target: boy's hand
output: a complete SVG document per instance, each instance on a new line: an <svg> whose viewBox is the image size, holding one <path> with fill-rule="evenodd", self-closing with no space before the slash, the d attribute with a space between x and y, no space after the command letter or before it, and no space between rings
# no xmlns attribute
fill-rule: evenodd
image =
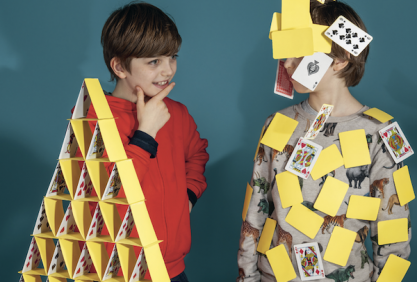
<svg viewBox="0 0 417 282"><path fill-rule="evenodd" d="M172 83L156 95L145 102L145 95L142 89L138 86L136 86L137 94L137 117L139 124L138 130L140 130L146 133L155 138L157 133L165 124L170 118L170 114L166 105L163 100L169 93L175 85L175 83Z"/></svg>
<svg viewBox="0 0 417 282"><path fill-rule="evenodd" d="M191 201L189 201L189 213L191 213L192 207L193 207Z"/></svg>

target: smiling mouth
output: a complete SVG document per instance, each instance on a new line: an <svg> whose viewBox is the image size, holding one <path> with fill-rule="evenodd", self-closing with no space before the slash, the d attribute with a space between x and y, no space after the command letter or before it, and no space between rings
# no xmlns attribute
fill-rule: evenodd
<svg viewBox="0 0 417 282"><path fill-rule="evenodd" d="M168 82L168 80L164 80L166 81L156 82L152 83L159 86L163 86L167 84Z"/></svg>

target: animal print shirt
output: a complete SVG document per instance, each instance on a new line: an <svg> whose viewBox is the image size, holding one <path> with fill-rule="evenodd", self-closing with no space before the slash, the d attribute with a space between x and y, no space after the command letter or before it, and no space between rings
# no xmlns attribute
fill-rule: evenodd
<svg viewBox="0 0 417 282"><path fill-rule="evenodd" d="M334 117L330 116L318 135L313 141L325 148L335 143L341 153L339 138L339 133L359 129L365 130L372 163L369 165L345 169L343 165L322 178L315 181L310 177L306 180L299 178L300 185L303 197L303 204L324 218L324 222L314 239L311 239L287 223L285 219L291 207L283 210L275 181L275 175L285 171L285 166L299 138L305 135L316 116L304 110L302 106L298 104L282 110L278 112L299 122L293 134L282 152L277 151L261 143L254 165L251 185L254 189L245 221L242 225L238 255L239 276L236 281L252 282L257 281L268 282L276 280L268 260L265 255L258 253L256 249L265 222L268 217L277 221L270 249L283 243L292 261L297 277L290 281L302 281L299 275L293 245L309 242L318 242L322 258L335 225L357 232L357 236L347 263L344 267L323 260L326 278L318 281L332 281L336 282L349 281L361 282L366 281L376 281L390 254L393 254L405 259L409 258L410 250L411 229L409 229L409 240L405 242L378 246L377 222L381 221L400 218L408 218L410 224L408 205L400 206L393 181L393 172L402 166L403 163L395 164L380 137L377 131L388 125L363 114L369 108L365 106L355 114L343 117ZM349 184L349 188L336 216L332 217L314 209L313 205L328 175ZM347 206L351 195L377 197L381 199L380 209L376 221L368 221L346 218ZM373 251L373 261L368 256L364 242L369 230ZM266 118L265 127L266 131L275 114Z"/></svg>

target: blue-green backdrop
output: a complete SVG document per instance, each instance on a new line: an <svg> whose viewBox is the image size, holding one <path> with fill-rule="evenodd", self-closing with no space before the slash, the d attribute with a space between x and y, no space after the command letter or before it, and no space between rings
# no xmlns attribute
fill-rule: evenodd
<svg viewBox="0 0 417 282"><path fill-rule="evenodd" d="M156 0L151 2L173 16L183 39L175 81L177 85L169 96L185 104L195 119L202 137L208 138L210 159L206 171L208 188L191 214L193 239L191 252L186 258L186 271L190 281L233 281L238 275L236 260L241 222L241 215L246 183L250 179L255 149L264 120L269 114L305 99L306 95L297 94L293 101L272 94L277 61L272 59L271 42L268 37L272 13L280 11L281 0L250 1L246 0L208 1L176 0ZM18 273L24 262L39 207L53 173L72 106L76 100L83 78L98 77L104 89L112 92L114 85L109 80L109 75L103 60L100 39L102 26L112 11L129 1L78 0L66 1L23 1L2 1L0 9L0 89L1 95L0 142L2 162L1 167L1 251L2 281L19 281ZM351 89L354 96L364 104L389 112L398 121L412 146L417 149L416 117L417 83L415 78L417 38L412 30L417 2L412 0L400 1L382 0L376 1L346 0L365 21L369 32L374 38L365 75L360 85ZM415 249L416 244L412 240L411 266L404 281L414 281L417 274ZM409 166L412 179L417 184L417 155L404 162ZM414 200L410 205L413 225L417 224L414 217L417 213L417 204Z"/></svg>

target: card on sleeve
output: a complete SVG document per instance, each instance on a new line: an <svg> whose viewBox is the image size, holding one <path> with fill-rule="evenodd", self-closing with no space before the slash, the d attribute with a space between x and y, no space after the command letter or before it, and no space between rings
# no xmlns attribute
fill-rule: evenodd
<svg viewBox="0 0 417 282"><path fill-rule="evenodd" d="M245 197L243 209L242 214L242 220L245 221L246 217L250 202L253 192L253 188L251 187L249 183L247 183L247 185Z"/></svg>
<svg viewBox="0 0 417 282"><path fill-rule="evenodd" d="M381 245L403 242L408 240L408 218L401 218L397 219L382 221L378 221L378 244Z"/></svg>
<svg viewBox="0 0 417 282"><path fill-rule="evenodd" d="M277 222L271 218L267 218L260 237L257 249L258 252L265 254L270 248L273 236L276 226Z"/></svg>
<svg viewBox="0 0 417 282"><path fill-rule="evenodd" d="M393 173L393 177L398 197L401 206L403 206L414 199L415 195L411 181L408 166L406 165Z"/></svg>
<svg viewBox="0 0 417 282"><path fill-rule="evenodd" d="M377 281L380 282L401 282L403 279L407 271L411 264L411 262L392 254L390 254L386 263L382 270L380 275Z"/></svg>
<svg viewBox="0 0 417 282"><path fill-rule="evenodd" d="M291 261L285 248L284 243L274 248L267 251L266 255L273 271L275 275L277 282L286 282L291 280L297 277Z"/></svg>
<svg viewBox="0 0 417 282"><path fill-rule="evenodd" d="M379 133L387 149L395 162L398 163L404 160L414 154L414 153L404 134L399 126L397 122L395 122L380 130Z"/></svg>

